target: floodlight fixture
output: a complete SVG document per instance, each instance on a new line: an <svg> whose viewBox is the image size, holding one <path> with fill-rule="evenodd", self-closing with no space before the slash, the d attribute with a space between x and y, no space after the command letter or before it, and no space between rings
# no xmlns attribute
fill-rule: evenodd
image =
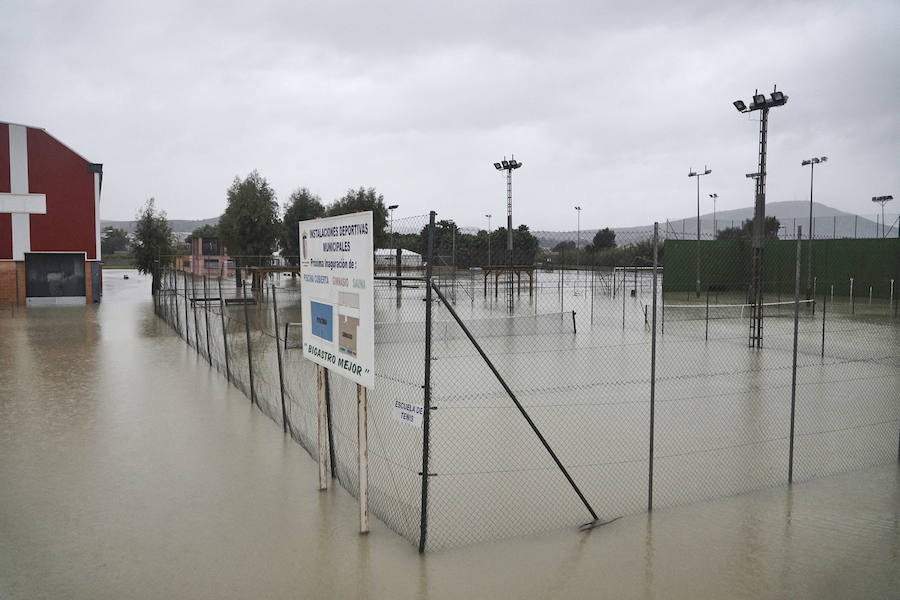
<svg viewBox="0 0 900 600"><path fill-rule="evenodd" d="M745 174L745 177L749 179L756 179L758 178L760 174L757 172L753 173L749 173Z"/></svg>
<svg viewBox="0 0 900 600"><path fill-rule="evenodd" d="M770 108L785 105L789 97L778 90L775 86L768 101L757 89L752 96L753 102L748 108L742 100L733 102L736 109L743 113L755 111L760 111L759 147L759 167L756 173L746 175L746 177L755 179L755 200L753 246L750 298L754 306L751 323L749 345L758 349L762 347L762 324L763 320L762 305L763 286L762 288L763 250L765 231L766 162L768 139L768 112ZM789 481L792 480L792 471L789 475Z"/></svg>
<svg viewBox="0 0 900 600"><path fill-rule="evenodd" d="M513 286L513 268L512 259L513 246L512 223L512 171L521 167L522 163L515 160L514 155L508 160L504 157L500 163L494 163L496 170L505 170L507 178L507 254L506 259L508 292L508 310L511 315L514 309ZM489 219L491 215L486 215Z"/></svg>
<svg viewBox="0 0 900 600"><path fill-rule="evenodd" d="M397 208L398 208L399 205L397 204L395 204L387 206L388 210L393 210Z"/></svg>
<svg viewBox="0 0 900 600"><path fill-rule="evenodd" d="M711 173L711 169L705 166L703 172L696 172L691 169L687 177L697 177L697 241L696 264L697 277L696 280L696 293L698 298L700 294L700 242L701 234L700 211L700 177Z"/></svg>
<svg viewBox="0 0 900 600"><path fill-rule="evenodd" d="M880 203L882 208L882 237L885 237L885 227L884 206L886 202L893 200L893 195L885 195L883 196L872 197L872 201L876 203Z"/></svg>

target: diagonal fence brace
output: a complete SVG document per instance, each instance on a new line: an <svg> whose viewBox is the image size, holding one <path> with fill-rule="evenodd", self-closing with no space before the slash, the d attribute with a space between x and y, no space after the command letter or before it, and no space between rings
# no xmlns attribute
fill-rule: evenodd
<svg viewBox="0 0 900 600"><path fill-rule="evenodd" d="M539 439L582 502L596 522L599 518L591 506L557 456L517 398L464 323L436 285L432 283L432 289L456 321L509 396Z"/></svg>

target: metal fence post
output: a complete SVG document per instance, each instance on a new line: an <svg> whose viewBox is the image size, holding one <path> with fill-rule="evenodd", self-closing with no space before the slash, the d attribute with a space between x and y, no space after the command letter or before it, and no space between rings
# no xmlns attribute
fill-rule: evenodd
<svg viewBox="0 0 900 600"><path fill-rule="evenodd" d="M797 235L795 277L794 314L793 348L792 371L791 402L790 433L789 460L789 483L793 483L793 469L795 426L795 416L797 372L798 338L799 311L800 279L801 249L802 226L797 226Z"/></svg>
<svg viewBox="0 0 900 600"><path fill-rule="evenodd" d="M201 354L199 343L199 331L198 320L196 312L196 293L195 278L193 274L191 276L191 305L195 327L194 331L195 337L195 348L198 354Z"/></svg>
<svg viewBox="0 0 900 600"><path fill-rule="evenodd" d="M246 294L246 285L242 285L242 289L244 313L245 327L247 347L247 354L249 371L250 395L251 404L256 404L256 400L254 383L252 359L252 348L249 324L249 319Z"/></svg>
<svg viewBox="0 0 900 600"><path fill-rule="evenodd" d="M279 376L281 404L283 424L283 432L286 433L288 432L284 390L283 363L281 346L279 338L279 330L277 306L276 292L275 285L272 285L272 298L274 321L274 326Z"/></svg>
<svg viewBox="0 0 900 600"><path fill-rule="evenodd" d="M657 294L658 248L658 221L654 225L653 252L653 274L652 283L653 287L652 312L651 357L650 392L650 413L649 458L648 497L648 511L652 511L653 505L654 432L655 420L655 395L657 326Z"/></svg>
<svg viewBox="0 0 900 600"><path fill-rule="evenodd" d="M189 299L188 301L187 284L187 271L183 270L184 291L185 307L185 326L184 337L186 342L190 347L189 319L188 310Z"/></svg>
<svg viewBox="0 0 900 600"><path fill-rule="evenodd" d="M176 330L179 334L183 336L183 332L181 330L180 315L178 303L177 275L177 270L176 272L173 268L172 274L172 278L174 286L174 294L175 316L175 322Z"/></svg>
<svg viewBox="0 0 900 600"><path fill-rule="evenodd" d="M212 366L211 354L210 351L209 328L209 300L207 274L204 274L203 284L204 286L204 316L206 331L206 341L207 357L208 363Z"/></svg>
<svg viewBox="0 0 900 600"><path fill-rule="evenodd" d="M220 312L223 335L223 345L226 375L226 379L230 384L231 380L228 345L227 336L227 330L225 313L226 307L223 297L221 275L218 279L218 283L220 306Z"/></svg>
<svg viewBox="0 0 900 600"><path fill-rule="evenodd" d="M426 307L425 340L424 400L423 415L423 439L421 485L420 525L419 553L424 553L427 536L427 519L428 497L430 427L431 395L431 358L432 324L432 273L434 242L435 211L430 211L426 269L425 278L426 290L425 297Z"/></svg>
<svg viewBox="0 0 900 600"><path fill-rule="evenodd" d="M826 307L828 298L828 294L823 294L822 317L822 330L821 353L821 358L825 359L824 358L825 350L825 343L826 321Z"/></svg>

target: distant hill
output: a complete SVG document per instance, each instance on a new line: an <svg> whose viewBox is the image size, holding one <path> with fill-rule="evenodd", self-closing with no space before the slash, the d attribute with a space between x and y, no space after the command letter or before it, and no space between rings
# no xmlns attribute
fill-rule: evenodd
<svg viewBox="0 0 900 600"><path fill-rule="evenodd" d="M816 238L866 238L877 237L875 221L867 218L835 209L819 203L814 203L814 234ZM808 233L809 203L803 201L767 202L766 214L777 218L784 228L779 235L783 238L796 230L796 226L802 226L804 238ZM701 236L705 239L712 239L715 231L734 226L739 227L746 219L753 219L753 206L717 212L714 218L712 213L701 214L700 221ZM697 239L697 216L660 222L660 238L678 238ZM644 226L630 227L611 227L616 233L618 244L639 242L652 238L653 228L652 223ZM573 231L532 231L544 248L551 248L563 241L576 241L579 232ZM598 229L582 229L580 235L581 245L590 243Z"/></svg>
<svg viewBox="0 0 900 600"><path fill-rule="evenodd" d="M168 222L173 231L179 239L182 239L199 227L206 225L218 225L219 217L197 220L169 220ZM121 221L101 220L101 229L110 226L124 230L130 234L134 232L136 225L136 221Z"/></svg>

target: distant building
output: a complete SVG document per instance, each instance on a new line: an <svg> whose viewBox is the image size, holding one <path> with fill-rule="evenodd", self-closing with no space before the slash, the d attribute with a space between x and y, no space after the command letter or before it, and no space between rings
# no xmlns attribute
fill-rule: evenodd
<svg viewBox="0 0 900 600"><path fill-rule="evenodd" d="M215 277L223 276L228 277L234 277L234 261L227 254L226 248L219 242L218 238L198 238L193 239L191 243L190 255L175 258L175 267L180 270L184 270L195 275Z"/></svg>
<svg viewBox="0 0 900 600"><path fill-rule="evenodd" d="M398 249L375 249L375 269L384 269L395 268L397 264L397 253ZM407 249L400 249L401 255L401 266L404 268L417 268L423 265L422 255Z"/></svg>
<svg viewBox="0 0 900 600"><path fill-rule="evenodd" d="M0 304L36 305L47 304L79 304L99 302L102 291L99 208L102 180L102 165L90 162L42 129L13 123L0 122Z"/></svg>

